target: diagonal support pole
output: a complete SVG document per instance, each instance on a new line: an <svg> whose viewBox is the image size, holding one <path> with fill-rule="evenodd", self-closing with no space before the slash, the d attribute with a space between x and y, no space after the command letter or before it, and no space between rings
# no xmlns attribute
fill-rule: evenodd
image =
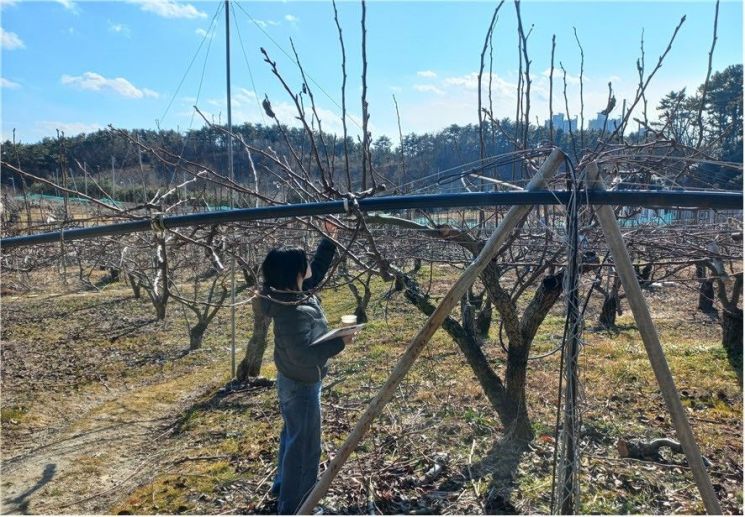
<svg viewBox="0 0 745 517"><path fill-rule="evenodd" d="M397 387L403 379L427 343L468 289L493 258L514 229L531 210L532 206L513 206L485 244L483 249L451 288L416 336L412 340L394 368L389 377L358 422L325 471L298 511L298 514L308 515L327 491L331 483L353 451L369 429L372 423L391 399ZM542 188L546 181L554 175L564 158L564 154L557 148L555 148L528 185L526 190L534 190Z"/></svg>
<svg viewBox="0 0 745 517"><path fill-rule="evenodd" d="M643 297L630 257L626 248L614 213L610 206L595 206L596 215L601 226L615 263L616 268L640 333L660 389L671 416L672 421L699 490L707 513L717 515L722 513L718 500L705 467L684 408L682 404L647 305ZM586 168L588 185L591 189L606 190L598 169L597 162L591 162Z"/></svg>

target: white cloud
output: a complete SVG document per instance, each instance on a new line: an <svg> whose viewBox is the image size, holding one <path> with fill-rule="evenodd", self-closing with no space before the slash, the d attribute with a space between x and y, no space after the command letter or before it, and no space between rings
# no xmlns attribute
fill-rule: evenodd
<svg viewBox="0 0 745 517"><path fill-rule="evenodd" d="M437 74L433 71L429 70L426 70L422 71L417 71L416 74L417 76L425 78L433 78L437 77Z"/></svg>
<svg viewBox="0 0 745 517"><path fill-rule="evenodd" d="M109 31L118 34L120 34L126 37L130 37L131 31L127 25L119 23L114 23L109 20Z"/></svg>
<svg viewBox="0 0 745 517"><path fill-rule="evenodd" d="M295 23L299 22L299 18L293 15L292 15L289 14L284 16L284 20L291 23Z"/></svg>
<svg viewBox="0 0 745 517"><path fill-rule="evenodd" d="M198 28L195 30L195 34L201 38L204 38L208 36L208 31L202 28ZM211 39L215 36L213 32L210 36L209 34L209 39Z"/></svg>
<svg viewBox="0 0 745 517"><path fill-rule="evenodd" d="M109 79L95 72L86 72L80 76L71 76L66 74L61 77L61 84L68 85L84 90L97 91L110 90L122 96L130 98L158 97L158 93L147 88L139 89L126 79L121 77Z"/></svg>
<svg viewBox="0 0 745 517"><path fill-rule="evenodd" d="M127 0L131 3L138 4L143 11L150 12L165 18L184 18L189 19L204 18L208 15L204 12L199 10L192 5L187 3L180 3L173 0Z"/></svg>
<svg viewBox="0 0 745 517"><path fill-rule="evenodd" d="M443 80L443 84L447 86L476 92L478 88L478 72L472 72L462 76L448 77ZM496 74L492 74L491 79L491 83L492 91L498 95L515 97L516 86L502 78ZM481 83L482 91L487 91L489 84L489 74L482 74Z"/></svg>
<svg viewBox="0 0 745 517"><path fill-rule="evenodd" d="M273 20L261 20L256 19L252 20L260 27L262 28L266 28L270 26L277 26L281 24L277 21Z"/></svg>
<svg viewBox="0 0 745 517"><path fill-rule="evenodd" d="M477 109L478 103L478 71L457 76L443 77L434 84L411 84L413 90L436 93L433 95L420 95L414 98L399 100L402 127L405 133L411 132L422 133L440 129L453 124L474 124L478 119ZM510 114L514 117L516 86L496 74L492 74L492 106L496 117L501 118ZM481 86L483 94L487 92L490 78L488 72L482 76ZM482 99L483 106L488 106L485 94ZM395 126L388 135L397 134Z"/></svg>
<svg viewBox="0 0 745 517"><path fill-rule="evenodd" d="M0 0L0 8L11 7L12 7L18 4L17 0Z"/></svg>
<svg viewBox="0 0 745 517"><path fill-rule="evenodd" d="M463 76L455 77L449 77L444 79L444 84L448 86L452 86L459 87L469 90L473 90L477 89L478 83L478 75L475 71L471 73ZM483 86L483 80L482 83Z"/></svg>
<svg viewBox="0 0 745 517"><path fill-rule="evenodd" d="M71 11L73 13L77 14L78 12L78 7L76 3L74 1L70 0L54 0L55 2L59 4L67 10Z"/></svg>
<svg viewBox="0 0 745 517"><path fill-rule="evenodd" d="M7 79L0 77L0 88L16 89L21 87L20 83L16 83Z"/></svg>
<svg viewBox="0 0 745 517"><path fill-rule="evenodd" d="M54 131L58 129L69 136L77 135L81 133L90 133L102 129L101 125L97 123L69 122L50 121L41 121L37 123L37 127L47 132Z"/></svg>
<svg viewBox="0 0 745 517"><path fill-rule="evenodd" d="M555 67L553 77L556 85L556 81L561 84L564 78L564 73L560 67ZM578 75L573 75L567 71L566 78L567 84L580 85L580 79ZM545 69L542 73L543 76L549 78L550 76L550 68ZM589 78L585 75L583 80L587 81Z"/></svg>
<svg viewBox="0 0 745 517"><path fill-rule="evenodd" d="M434 93L438 95L444 95L445 92L439 88L433 85L425 84L413 84L413 89L419 92L425 92Z"/></svg>
<svg viewBox="0 0 745 517"><path fill-rule="evenodd" d="M0 48L7 50L21 49L25 48L25 44L17 34L12 32L6 31L0 26Z"/></svg>

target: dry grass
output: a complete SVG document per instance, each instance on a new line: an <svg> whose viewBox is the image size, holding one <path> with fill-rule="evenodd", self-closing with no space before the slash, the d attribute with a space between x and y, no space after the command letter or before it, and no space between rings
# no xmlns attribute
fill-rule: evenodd
<svg viewBox="0 0 745 517"><path fill-rule="evenodd" d="M177 403L175 394L201 386L207 395L181 410L170 433L159 439L159 454L138 485L104 511L139 513L272 513L269 492L281 420L272 387L246 386L219 389L227 378L228 312L224 310L207 335L204 352L179 357L187 342L182 320L174 309L168 322L148 325L111 342L125 313L131 323L148 317L148 305L126 297L126 290L102 293L46 299L4 298L3 425L12 418L18 431L35 430L33 421L56 421L48 409L49 400L72 407L84 405L85 397L103 397L107 389L123 391L72 422L84 430L104 416L125 412L154 416ZM477 513L501 511L542 514L549 511L554 425L558 385L558 355L530 363L528 377L530 411L537 437L515 468L507 468L512 453L498 448L501 425L456 346L444 331L438 331L384 412L332 486L324 505L338 513ZM682 456L667 457L665 465L620 460L614 448L618 438L674 437L674 432L631 317L620 317L618 333L586 331L581 364L583 403L582 513L702 513L697 491ZM726 513L742 511L742 391L720 345L720 328L692 311L695 295L683 289L671 288L648 297L664 348L703 453L713 463L711 474ZM340 445L424 319L398 295L385 298L388 286L376 282L370 322L354 344L332 362L323 397L324 459ZM70 372L52 384L14 377L27 361L5 361L6 342L15 353L37 353L49 368L61 361L50 350L76 354L105 375L101 381L84 371ZM536 353L553 349L564 325L559 304L539 332L533 349ZM349 291L324 291L323 303L331 324L354 308ZM501 371L505 355L494 339L484 346L496 370ZM241 307L238 318L241 347L250 335L250 309ZM432 292L444 289L450 279L446 271L435 271ZM269 348L262 375L275 376ZM514 473L507 498L495 491ZM13 454L20 441L3 444L3 458ZM88 322L98 337L73 332ZM434 480L425 475L436 463L443 466ZM96 461L80 464L94 478ZM129 393L123 386L140 386Z"/></svg>

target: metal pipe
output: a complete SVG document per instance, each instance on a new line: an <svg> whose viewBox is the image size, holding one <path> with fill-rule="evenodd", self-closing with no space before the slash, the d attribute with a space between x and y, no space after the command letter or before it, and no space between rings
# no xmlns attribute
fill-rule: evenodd
<svg viewBox="0 0 745 517"><path fill-rule="evenodd" d="M386 211L419 208L472 208L488 206L543 205L563 205L567 203L571 193L567 191L524 191L520 192L501 192L373 197L359 200L360 209L365 212ZM588 191L581 193L578 200L579 204L614 205L656 208L678 207L728 209L741 210L743 206L743 192L642 191ZM165 228L218 224L304 216L340 214L345 212L343 201L324 201L326 202L305 203L198 213L166 217L160 220ZM0 239L0 249L49 243L64 240L74 240L117 235L146 231L151 228L151 219L140 220L86 228L75 228L39 234Z"/></svg>
<svg viewBox="0 0 745 517"><path fill-rule="evenodd" d="M227 95L227 119L228 165L229 175L231 182L235 183L234 171L232 121L231 86L230 47L230 4L229 0L225 0L226 54L226 73ZM235 254L231 254L231 378L235 378L236 374L236 343L235 339L236 321L236 308L235 304L236 296L236 280L235 276L236 262ZM234 210L235 204L235 193L232 189L230 192L230 208ZM233 237L236 237L235 232Z"/></svg>

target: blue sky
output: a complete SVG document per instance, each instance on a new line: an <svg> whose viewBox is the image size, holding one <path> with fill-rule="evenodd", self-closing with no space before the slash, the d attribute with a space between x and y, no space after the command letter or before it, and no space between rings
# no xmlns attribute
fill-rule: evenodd
<svg viewBox="0 0 745 517"><path fill-rule="evenodd" d="M114 2L61 0L48 2L0 0L2 127L3 141L15 127L17 141L29 142L56 135L56 128L70 135L112 125L123 128L197 128L203 124L191 109L194 104L215 120L226 121L224 12L222 2L176 2L172 0L126 0ZM554 112L565 111L559 62L567 69L570 114L578 115L580 58L573 30L574 26L585 51L584 84L585 119L605 107L610 80L619 100L632 98L638 82L636 67L643 30L647 73L655 66L682 15L688 16L664 64L648 90L650 117L661 95L685 87L692 92L705 78L713 26L714 2L668 1L660 2L564 1L526 1L522 3L522 20L527 29L533 28L528 41L532 81L531 119L543 121L548 115L548 73L552 34L557 34ZM476 79L483 40L496 2L417 1L417 2L367 1L368 91L373 139L385 133L398 143L398 130L393 95L398 101L403 132L434 132L453 123L462 124L477 122ZM298 92L301 82L290 44L292 38L315 95L325 130L341 132L341 55L331 2L234 1L231 13L233 121L268 123L258 103L267 94L282 122L296 124L292 103L262 59L258 47L265 47L293 89ZM508 1L501 8L493 41L493 102L496 115L514 118L518 63L515 4ZM348 76L347 93L351 132L358 131L361 85L360 2L338 2L347 53ZM714 71L742 61L743 2L733 0L721 2Z"/></svg>

